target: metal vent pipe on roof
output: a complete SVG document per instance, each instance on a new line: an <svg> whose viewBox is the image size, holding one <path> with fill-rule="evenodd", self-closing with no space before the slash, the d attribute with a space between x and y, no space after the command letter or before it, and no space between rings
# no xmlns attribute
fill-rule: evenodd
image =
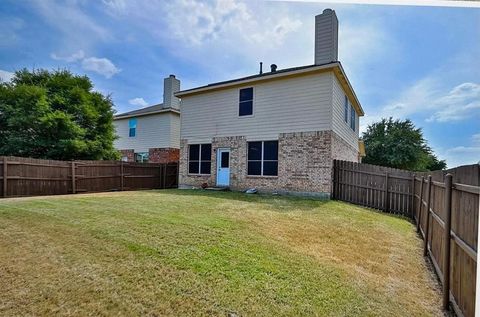
<svg viewBox="0 0 480 317"><path fill-rule="evenodd" d="M275 64L271 64L270 68L271 66L271 72L276 72L277 70L277 65Z"/></svg>
<svg viewBox="0 0 480 317"><path fill-rule="evenodd" d="M260 62L260 69L259 74L263 74L263 62Z"/></svg>

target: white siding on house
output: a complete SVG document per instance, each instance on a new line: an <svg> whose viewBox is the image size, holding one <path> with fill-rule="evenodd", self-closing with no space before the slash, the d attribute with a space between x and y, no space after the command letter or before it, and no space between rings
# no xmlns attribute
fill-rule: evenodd
<svg viewBox="0 0 480 317"><path fill-rule="evenodd" d="M253 116L239 117L239 87L184 97L181 106L181 139L187 139L191 143L211 142L213 137L230 136L246 136L248 140L262 140L277 139L279 133L331 130L332 90L333 74L329 72L255 84L243 87L254 87L254 95Z"/></svg>
<svg viewBox="0 0 480 317"><path fill-rule="evenodd" d="M345 93L341 85L335 76L333 76L333 116L332 120L333 126L333 131L337 134L350 145L353 146L358 152L359 125L359 118L358 113L356 114L355 131L352 130L350 126L350 104L348 110L348 122L345 122L344 115Z"/></svg>
<svg viewBox="0 0 480 317"><path fill-rule="evenodd" d="M179 115L171 112L156 114L134 117L137 119L136 136L134 137L129 137L129 118L116 120L114 121L116 132L119 137L114 143L116 149L120 150L125 149L134 149L135 152L148 152L149 148L179 148L179 137L174 136L174 131L179 129Z"/></svg>

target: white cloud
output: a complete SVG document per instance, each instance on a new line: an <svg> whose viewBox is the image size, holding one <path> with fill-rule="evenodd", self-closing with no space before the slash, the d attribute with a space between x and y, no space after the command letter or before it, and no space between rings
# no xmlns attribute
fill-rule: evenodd
<svg viewBox="0 0 480 317"><path fill-rule="evenodd" d="M36 10L44 19L48 23L64 34L63 46L74 47L87 47L97 40L105 41L112 38L110 31L98 23L98 19L92 17L85 13L86 11L82 6L86 2L78 1L67 1L61 2L51 1L32 1L31 3Z"/></svg>
<svg viewBox="0 0 480 317"><path fill-rule="evenodd" d="M129 104L136 106L144 107L148 106L148 103L142 98L139 97L131 99L127 102L129 102Z"/></svg>
<svg viewBox="0 0 480 317"><path fill-rule="evenodd" d="M60 56L55 53L53 53L50 55L52 59L57 60L65 61L71 63L83 60L85 57L85 53L81 50L69 56Z"/></svg>
<svg viewBox="0 0 480 317"><path fill-rule="evenodd" d="M110 78L121 71L121 69L117 68L109 59L105 58L90 57L88 58L83 59L81 64L83 69L93 71L106 77L106 78Z"/></svg>
<svg viewBox="0 0 480 317"><path fill-rule="evenodd" d="M473 144L480 146L480 133L479 133L472 135L472 140Z"/></svg>
<svg viewBox="0 0 480 317"><path fill-rule="evenodd" d="M0 20L0 46L7 46L16 44L20 38L17 32L25 26L25 22L20 18L3 16Z"/></svg>
<svg viewBox="0 0 480 317"><path fill-rule="evenodd" d="M8 82L13 78L14 74L14 73L3 70L0 70L0 82L2 81L4 82Z"/></svg>
<svg viewBox="0 0 480 317"><path fill-rule="evenodd" d="M310 13L308 32L302 32L304 18L300 13L289 10L287 5L280 3L272 6L262 2L247 2L232 0L197 1L191 0L153 1L114 1L104 0L105 12L131 26L131 30L141 30L143 36L163 47L185 65L191 64L198 69L208 69L208 72L198 71L199 77L189 79L197 85L213 79L220 80L247 75L257 71L259 60L268 65L275 62L281 68L313 63L313 24L314 18ZM175 69L166 69L165 72L171 72Z"/></svg>
<svg viewBox="0 0 480 317"><path fill-rule="evenodd" d="M431 76L418 81L410 87L403 91L397 99L389 103L383 107L369 121L368 117L362 122L363 128L370 123L382 117L406 118L414 114L422 114L427 116L426 122L446 122L459 121L469 119L476 117L480 118L480 84L467 82L456 85L449 89L441 82L441 78Z"/></svg>
<svg viewBox="0 0 480 317"><path fill-rule="evenodd" d="M353 75L357 74L371 64L376 63L387 58L392 59L396 52L398 45L395 41L394 37L389 34L382 21L362 21L348 20L339 26L339 59L347 70L349 69L348 73Z"/></svg>
<svg viewBox="0 0 480 317"><path fill-rule="evenodd" d="M475 83L463 83L453 88L449 93L434 100L431 107L437 111L428 119L426 120L430 122L433 121L443 122L458 121L478 116L480 120L480 85Z"/></svg>
<svg viewBox="0 0 480 317"><path fill-rule="evenodd" d="M480 145L473 145L471 146L459 146L447 149L441 157L446 159L449 168L458 167L456 166L475 164L480 164Z"/></svg>
<svg viewBox="0 0 480 317"><path fill-rule="evenodd" d="M113 62L106 58L86 57L84 51L80 50L70 55L64 56L60 56L55 53L51 53L51 58L55 60L64 61L68 63L80 63L83 69L89 71L93 71L108 78L110 78L121 71Z"/></svg>

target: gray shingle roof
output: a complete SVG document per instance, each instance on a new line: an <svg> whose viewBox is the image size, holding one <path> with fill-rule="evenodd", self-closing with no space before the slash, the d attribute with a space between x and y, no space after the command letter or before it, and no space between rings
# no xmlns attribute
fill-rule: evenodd
<svg viewBox="0 0 480 317"><path fill-rule="evenodd" d="M271 75L279 74L284 73L301 70L316 67L323 66L325 65L338 63L340 62L329 62L331 63L308 65L302 66L283 69L278 70L274 72L265 72L261 74L257 74L245 77L230 80L213 83L207 85L201 86L186 90L181 91L178 93L190 92L188 91L194 90L221 85L233 83L246 80L264 77Z"/></svg>
<svg viewBox="0 0 480 317"><path fill-rule="evenodd" d="M172 111L179 112L179 110L178 109L168 108L163 108L163 104L155 104L157 105L149 106L144 108L138 109L123 113L114 115L115 120L117 118L135 116L148 115L146 114L154 113L162 111L163 112Z"/></svg>

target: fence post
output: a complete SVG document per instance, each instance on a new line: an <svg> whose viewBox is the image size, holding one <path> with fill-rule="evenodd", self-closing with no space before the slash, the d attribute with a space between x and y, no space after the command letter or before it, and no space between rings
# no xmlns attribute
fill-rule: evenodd
<svg viewBox="0 0 480 317"><path fill-rule="evenodd" d="M428 241L429 227L430 207L431 197L432 181L432 177L430 174L428 177L428 185L427 192L428 196L427 200L426 217L425 231L424 250L424 255L425 257L428 253Z"/></svg>
<svg viewBox="0 0 480 317"><path fill-rule="evenodd" d="M424 176L422 176L421 179L420 194L419 203L419 207L417 223L417 232L420 233L420 228L422 212L423 202L424 181Z"/></svg>
<svg viewBox="0 0 480 317"><path fill-rule="evenodd" d="M168 163L165 163L163 166L163 189L166 189L166 183L167 175L167 171Z"/></svg>
<svg viewBox="0 0 480 317"><path fill-rule="evenodd" d="M124 189L124 163L122 159L120 167L121 168L120 173L121 181L120 183L121 187L121 191L125 190Z"/></svg>
<svg viewBox="0 0 480 317"><path fill-rule="evenodd" d="M449 295L450 273L450 237L451 228L452 196L452 176L449 172L446 176L445 181L445 220L444 236L445 246L443 262L443 307L446 311L449 306Z"/></svg>
<svg viewBox="0 0 480 317"><path fill-rule="evenodd" d="M72 193L75 194L76 192L76 184L75 165L75 161L71 161L71 169L72 185Z"/></svg>
<svg viewBox="0 0 480 317"><path fill-rule="evenodd" d="M3 158L3 197L7 197L7 182L8 180L7 176L8 170L8 165L7 158L5 155Z"/></svg>
<svg viewBox="0 0 480 317"><path fill-rule="evenodd" d="M332 194L331 196L332 200L335 200L336 194L336 185L338 181L337 179L336 170L336 161L334 158L333 162L332 179L332 191L331 189Z"/></svg>
<svg viewBox="0 0 480 317"><path fill-rule="evenodd" d="M385 212L389 212L389 199L388 182L389 178L388 176L388 172L386 172L385 175L385 191L384 204L384 208Z"/></svg>
<svg viewBox="0 0 480 317"><path fill-rule="evenodd" d="M415 185L416 179L415 181L416 174L414 173L412 177L412 198L411 203L412 209L411 207L412 218L414 221L415 223Z"/></svg>

